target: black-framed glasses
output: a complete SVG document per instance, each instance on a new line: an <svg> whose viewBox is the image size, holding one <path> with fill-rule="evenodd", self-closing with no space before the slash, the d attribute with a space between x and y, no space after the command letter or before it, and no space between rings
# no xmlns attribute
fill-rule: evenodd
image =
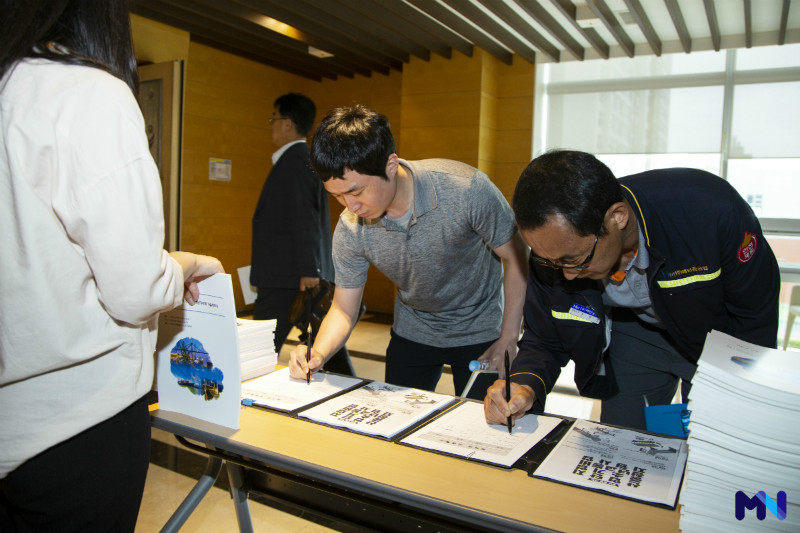
<svg viewBox="0 0 800 533"><path fill-rule="evenodd" d="M559 265L554 263L549 260L531 253L532 260L537 264L543 266L558 270L570 270L581 271L587 269L592 260L595 253L599 237L602 231L602 223L598 232L597 232L593 246L590 252L583 262L577 265Z"/></svg>
<svg viewBox="0 0 800 533"><path fill-rule="evenodd" d="M287 120L290 118L286 117L270 117L268 120L270 125L271 124L277 120Z"/></svg>

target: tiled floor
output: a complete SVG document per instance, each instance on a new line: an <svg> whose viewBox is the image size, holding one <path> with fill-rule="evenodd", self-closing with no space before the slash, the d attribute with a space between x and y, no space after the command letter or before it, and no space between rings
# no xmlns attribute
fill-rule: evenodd
<svg viewBox="0 0 800 533"><path fill-rule="evenodd" d="M136 533L147 533L159 531L189 492L203 471L205 459L183 448L170 433L153 430L153 451ZM383 356L389 341L389 328L384 317L368 315L356 327L347 344L352 356L353 365L359 377L382 381L384 369ZM238 531L234 507L229 495L223 470L217 485L211 489L181 529L183 533L214 531L221 532ZM249 503L253 524L256 532L284 533L295 532L312 533L336 530L326 527L324 520L298 516L289 509L280 510L251 499ZM581 418L598 420L599 410L597 402L579 397L573 393L572 368L566 367L556 387L566 394L554 392L548 395L547 410L553 413ZM279 364L286 364L292 345L296 344L298 331L294 330L280 353ZM455 395L451 377L448 373L443 375L436 390L441 393Z"/></svg>

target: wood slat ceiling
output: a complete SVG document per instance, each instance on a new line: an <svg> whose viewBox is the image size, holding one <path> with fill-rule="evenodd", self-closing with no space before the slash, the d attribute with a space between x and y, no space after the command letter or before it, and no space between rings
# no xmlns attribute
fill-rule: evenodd
<svg viewBox="0 0 800 533"><path fill-rule="evenodd" d="M400 70L412 56L428 61L433 53L449 59L454 50L471 57L477 46L506 64L521 60L536 63L691 52L800 42L800 1L783 0L132 0L131 12L188 31L194 41L312 79L363 76ZM313 56L314 51L324 51L329 57Z"/></svg>

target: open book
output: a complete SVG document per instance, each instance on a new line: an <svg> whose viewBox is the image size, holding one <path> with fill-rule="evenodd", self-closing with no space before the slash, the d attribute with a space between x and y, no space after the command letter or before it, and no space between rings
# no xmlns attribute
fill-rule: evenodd
<svg viewBox="0 0 800 533"><path fill-rule="evenodd" d="M364 382L362 379L323 372L312 373L310 384L304 379L294 379L289 376L289 368L284 368L274 372L243 383L241 392L242 396L242 404L250 406L259 406L286 412L293 412L345 391Z"/></svg>
<svg viewBox="0 0 800 533"><path fill-rule="evenodd" d="M506 425L491 425L486 423L482 402L465 401L449 410L402 439L400 443L452 455L503 466L510 467L561 423L561 418L541 415L527 414L515 421L510 434Z"/></svg>
<svg viewBox="0 0 800 533"><path fill-rule="evenodd" d="M675 507L687 457L687 448L685 440L578 419L533 474L535 476L632 499L671 507Z"/></svg>
<svg viewBox="0 0 800 533"><path fill-rule="evenodd" d="M399 386L375 381L333 398L299 413L299 417L361 433L390 439L456 401L454 397L423 390Z"/></svg>

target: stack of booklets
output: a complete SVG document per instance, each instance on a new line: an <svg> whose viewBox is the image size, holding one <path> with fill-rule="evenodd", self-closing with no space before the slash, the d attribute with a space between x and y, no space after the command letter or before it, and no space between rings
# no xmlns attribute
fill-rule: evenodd
<svg viewBox="0 0 800 533"><path fill-rule="evenodd" d="M797 498L800 493L800 354L752 345L716 331L708 334L689 397L690 422L689 427L687 472L680 499L682 506L680 528L683 532L735 531L800 531L800 508Z"/></svg>
<svg viewBox="0 0 800 533"><path fill-rule="evenodd" d="M239 353L241 364L241 380L245 381L274 371L277 361L277 355L274 348L274 333L276 320L250 320L237 318L236 322L237 326Z"/></svg>

